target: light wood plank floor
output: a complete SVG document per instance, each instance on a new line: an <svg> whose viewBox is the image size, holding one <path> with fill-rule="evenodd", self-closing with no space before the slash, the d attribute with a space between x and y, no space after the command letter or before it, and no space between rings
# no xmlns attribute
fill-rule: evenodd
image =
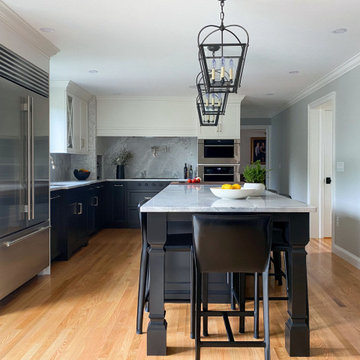
<svg viewBox="0 0 360 360"><path fill-rule="evenodd" d="M146 334L136 335L135 324L140 241L139 230L121 229L106 229L94 236L87 247L82 249L72 257L70 261L53 263L52 276L41 276L32 280L0 303L0 359L7 360L30 359L40 360L59 359L63 360L122 359L146 359ZM360 359L360 271L331 253L329 240L322 241L312 240L308 248L308 262L310 305L311 347L311 359ZM168 357L149 357L149 359L194 359L193 342L189 337L189 304L167 304L168 336ZM284 324L286 317L286 302L270 302L271 332L271 359L289 359L284 344ZM262 349L202 349L202 359L263 359ZM217 338L224 338L224 325L216 320L210 320L209 325L210 332L221 334ZM252 322L247 320L248 333L244 336L251 340ZM278 291L271 280L271 294ZM143 324L146 330L147 316Z"/></svg>

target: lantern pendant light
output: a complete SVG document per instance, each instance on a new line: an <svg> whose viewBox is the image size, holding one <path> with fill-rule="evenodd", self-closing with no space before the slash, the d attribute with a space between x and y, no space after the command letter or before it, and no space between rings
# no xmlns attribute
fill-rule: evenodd
<svg viewBox="0 0 360 360"><path fill-rule="evenodd" d="M200 126L217 126L218 124L219 119L220 115L219 112L211 114L203 114L201 107L201 105L200 96L198 96L196 100L196 104L199 118L200 124Z"/></svg>
<svg viewBox="0 0 360 360"><path fill-rule="evenodd" d="M214 25L208 25L202 28L198 35L198 44L199 50L198 55L205 88L208 93L215 92L232 93L236 93L241 84L241 80L246 56L249 43L249 35L245 28L239 25L235 25L223 26L224 14L223 9L225 0L219 0L221 8L220 18L221 22L220 26Z"/></svg>
<svg viewBox="0 0 360 360"><path fill-rule="evenodd" d="M206 92L205 86L203 80L201 71L196 78L196 86L198 91L198 95L200 107L201 111L203 115L224 115L226 107L228 97L228 93L214 92L210 93Z"/></svg>

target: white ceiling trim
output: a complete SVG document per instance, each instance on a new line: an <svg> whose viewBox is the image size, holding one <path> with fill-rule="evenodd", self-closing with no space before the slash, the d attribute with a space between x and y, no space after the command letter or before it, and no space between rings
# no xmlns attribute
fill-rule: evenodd
<svg viewBox="0 0 360 360"><path fill-rule="evenodd" d="M303 90L295 97L291 100L278 112L272 117L274 117L303 99L342 76L360 65L360 52L354 56L315 82Z"/></svg>
<svg viewBox="0 0 360 360"><path fill-rule="evenodd" d="M0 21L10 28L27 41L33 46L41 51L45 55L49 58L54 55L60 51L55 45L43 36L31 26L0 0Z"/></svg>

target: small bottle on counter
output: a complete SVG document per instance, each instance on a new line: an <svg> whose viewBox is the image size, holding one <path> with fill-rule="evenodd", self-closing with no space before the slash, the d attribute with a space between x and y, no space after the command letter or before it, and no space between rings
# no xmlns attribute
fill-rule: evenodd
<svg viewBox="0 0 360 360"><path fill-rule="evenodd" d="M188 177L188 170L187 165L185 162L184 171L184 179L187 179Z"/></svg>
<svg viewBox="0 0 360 360"><path fill-rule="evenodd" d="M193 177L193 172L192 165L190 165L189 174L189 179L192 179Z"/></svg>

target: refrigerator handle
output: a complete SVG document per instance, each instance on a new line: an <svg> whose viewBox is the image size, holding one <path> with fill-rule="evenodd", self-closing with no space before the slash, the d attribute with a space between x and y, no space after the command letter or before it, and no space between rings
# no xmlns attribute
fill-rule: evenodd
<svg viewBox="0 0 360 360"><path fill-rule="evenodd" d="M30 103L30 98L31 97L27 96L27 206L26 204L27 218L29 220L31 220L31 124Z"/></svg>
<svg viewBox="0 0 360 360"><path fill-rule="evenodd" d="M33 110L34 100L32 96L31 98L31 147L32 147L31 152L31 168L32 194L32 219L35 219L35 174L34 153L34 108Z"/></svg>

